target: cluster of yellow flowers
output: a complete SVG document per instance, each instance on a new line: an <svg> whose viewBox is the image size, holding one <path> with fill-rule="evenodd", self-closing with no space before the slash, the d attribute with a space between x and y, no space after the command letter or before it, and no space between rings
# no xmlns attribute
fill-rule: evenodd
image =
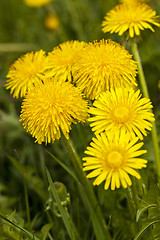
<svg viewBox="0 0 160 240"><path fill-rule="evenodd" d="M142 97L139 90L136 90L137 82L136 84L137 65L127 50L119 44L105 39L91 43L75 41L69 41L61 44L53 49L47 56L43 50L26 54L17 60L11 67L7 76L8 78L6 86L17 99L19 96L24 97L20 118L25 129L31 133L38 143L48 143L53 142L61 137L61 132L68 139L72 123L82 122L83 123L88 119L95 136L85 152L89 156L83 157L84 165L83 171L92 170L87 176L89 178L96 177L93 185L98 185L105 181L104 189L108 189L110 184L112 190L119 188L121 184L125 188L132 184L129 174L139 179L141 175L134 169L139 169L146 167L147 161L138 157L146 152L146 150L140 150L144 143L138 141L143 139L151 129L154 116L150 111L152 105L149 99ZM104 31L118 32L121 34L128 29L132 38L135 32L139 36L139 29L143 29L148 27L153 30L147 22L158 25L155 21L155 13L143 4L137 1L131 6L136 8L137 12L132 10L134 14L138 17L137 23L127 19L132 16L126 8L130 6L128 4L131 0L121 4L109 14L103 23ZM127 15L123 24L117 17L119 9L119 16L126 11ZM87 98L93 101L93 106L89 107ZM112 27L108 16L113 17ZM143 13L140 20L140 9ZM139 4L142 4L142 8L139 8Z"/></svg>

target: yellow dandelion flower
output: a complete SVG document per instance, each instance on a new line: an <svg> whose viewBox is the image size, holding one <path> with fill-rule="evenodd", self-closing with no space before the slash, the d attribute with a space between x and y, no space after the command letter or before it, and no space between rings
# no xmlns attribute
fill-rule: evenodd
<svg viewBox="0 0 160 240"><path fill-rule="evenodd" d="M21 98L22 97L24 96L29 86L34 84L44 78L45 72L47 68L47 58L44 51L40 50L41 51L27 53L14 62L11 66L7 75L8 81L7 79L6 89L10 89L10 93L13 94L13 97L19 98L19 94Z"/></svg>
<svg viewBox="0 0 160 240"><path fill-rule="evenodd" d="M120 0L121 3L126 3L139 2L148 2L150 0Z"/></svg>
<svg viewBox="0 0 160 240"><path fill-rule="evenodd" d="M38 7L36 8L41 7L45 5L46 5L52 1L54 0L24 0L24 3L30 7Z"/></svg>
<svg viewBox="0 0 160 240"><path fill-rule="evenodd" d="M154 32L152 25L159 26L160 26L157 19L159 16L156 15L156 12L151 9L150 6L144 3L141 3L137 1L129 1L128 3L120 4L114 7L111 11L106 14L105 19L102 23L102 27L103 32L117 33L120 35L129 30L129 35L131 38L135 35L140 35L140 30L149 29Z"/></svg>
<svg viewBox="0 0 160 240"><path fill-rule="evenodd" d="M62 80L66 80L71 81L72 79L72 71L75 64L80 55L82 50L86 44L85 42L73 41L67 41L54 48L52 52L50 52L48 56L48 60L50 68L50 76L55 76Z"/></svg>
<svg viewBox="0 0 160 240"><path fill-rule="evenodd" d="M90 124L96 135L104 131L109 132L107 131L116 132L123 131L128 132L131 138L135 138L136 135L141 140L143 139L143 135L147 136L147 130L150 131L152 127L152 125L150 121L154 121L154 115L149 111L153 107L149 99L145 98L141 98L140 90L135 91L132 89L122 88L117 89L113 90L102 93L98 99L93 103L93 107L90 108L89 113L95 115L88 120L93 123Z"/></svg>
<svg viewBox="0 0 160 240"><path fill-rule="evenodd" d="M22 103L22 108L20 117L24 127L32 136L36 138L36 142L40 144L43 142L48 143L53 142L61 137L61 131L68 140L69 136L69 132L71 128L71 124L79 122L85 122L87 115L87 103L82 97L80 91L69 82L61 82L54 79L47 79L42 82L36 83L35 86L31 86L28 91Z"/></svg>
<svg viewBox="0 0 160 240"><path fill-rule="evenodd" d="M104 39L99 42L89 43L81 52L81 56L75 65L73 73L73 79L77 85L84 93L88 98L93 99L97 98L101 93L113 87L128 86L137 85L135 79L137 68L136 61L132 60L132 56L121 45L110 40L104 40Z"/></svg>
<svg viewBox="0 0 160 240"><path fill-rule="evenodd" d="M134 138L131 142L129 136L123 132L123 134L116 133L115 135L111 134L102 133L95 138L92 139L92 141L85 152L88 156L81 159L86 162L83 163L84 168L82 169L85 171L92 170L87 176L87 178L92 178L96 177L95 182L94 180L93 185L100 185L104 180L105 182L104 189L107 190L111 184L111 190L115 190L115 188L120 188L121 183L124 188L132 185L131 178L130 180L129 174L139 179L142 177L139 174L135 169L141 169L146 167L147 161L138 157L148 151L139 149L143 146L143 142L137 144L138 138Z"/></svg>
<svg viewBox="0 0 160 240"><path fill-rule="evenodd" d="M46 28L50 30L55 30L59 27L60 21L59 23L59 18L56 16L52 14L49 14L46 18L44 23Z"/></svg>

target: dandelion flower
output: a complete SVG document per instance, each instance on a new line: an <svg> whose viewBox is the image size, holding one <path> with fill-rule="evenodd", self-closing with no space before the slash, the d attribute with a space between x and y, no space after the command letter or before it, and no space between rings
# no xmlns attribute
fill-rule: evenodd
<svg viewBox="0 0 160 240"><path fill-rule="evenodd" d="M41 51L27 53L14 62L11 66L9 71L7 75L8 81L7 79L6 89L10 89L10 93L14 95L12 96L18 98L19 96L22 97L24 96L29 86L33 85L34 84L44 78L45 72L47 68L47 56L46 58L45 53L43 50L39 50Z"/></svg>
<svg viewBox="0 0 160 240"><path fill-rule="evenodd" d="M90 124L96 135L104 131L108 132L109 131L116 132L123 131L128 132L131 138L135 138L136 135L141 140L143 139L143 135L147 136L147 130L150 131L152 127L152 125L150 121L154 121L154 115L149 111L153 107L149 99L145 98L142 98L139 90L135 91L133 89L121 88L117 88L117 89L109 91L102 93L98 99L93 103L93 107L90 108L89 113L95 115L88 120L93 123Z"/></svg>
<svg viewBox="0 0 160 240"><path fill-rule="evenodd" d="M131 38L135 35L140 35L140 30L149 29L153 32L154 32L152 25L159 26L160 26L157 19L159 16L156 15L156 12L151 9L150 6L144 3L141 3L137 1L128 1L128 3L120 4L114 7L111 11L106 14L105 19L102 23L102 27L103 32L117 33L120 35L129 30L129 35Z"/></svg>
<svg viewBox="0 0 160 240"><path fill-rule="evenodd" d="M80 55L82 50L86 44L85 42L73 41L67 41L54 48L52 52L50 54L49 52L48 58L50 69L50 74L51 76L55 76L64 81L69 80L67 81L72 81L72 71L75 64Z"/></svg>
<svg viewBox="0 0 160 240"><path fill-rule="evenodd" d="M41 7L45 5L46 5L52 1L54 0L24 0L25 4L29 6L30 7L38 7L36 8Z"/></svg>
<svg viewBox="0 0 160 240"><path fill-rule="evenodd" d="M22 103L22 108L20 117L24 127L32 136L36 138L36 142L40 144L43 142L48 143L53 142L61 137L61 131L68 140L69 136L69 132L71 128L71 124L79 122L85 122L87 115L87 103L82 97L80 91L69 82L62 82L55 79L47 79L42 82L35 83L35 86L31 86L28 91Z"/></svg>
<svg viewBox="0 0 160 240"><path fill-rule="evenodd" d="M44 23L46 28L50 30L56 30L59 26L60 23L58 17L52 14L49 14L46 18Z"/></svg>
<svg viewBox="0 0 160 240"><path fill-rule="evenodd" d="M148 151L139 149L143 146L143 142L137 144L138 138L131 140L127 134L119 134L117 131L115 135L111 134L102 133L95 138L92 139L92 141L85 152L88 156L83 158L84 163L83 164L84 167L83 170L86 171L92 170L87 176L87 178L92 178L96 177L95 182L94 180L93 185L100 185L104 180L105 182L104 189L107 190L111 184L111 190L115 190L115 188L120 188L120 184L125 188L132 185L131 178L130 180L129 174L139 179L142 177L139 174L135 169L141 169L146 167L147 161L138 157Z"/></svg>
<svg viewBox="0 0 160 240"><path fill-rule="evenodd" d="M127 3L140 2L148 2L150 0L120 0L121 3Z"/></svg>
<svg viewBox="0 0 160 240"><path fill-rule="evenodd" d="M135 79L137 68L136 61L132 60L132 56L119 44L110 40L104 40L104 39L99 42L89 43L81 52L81 56L77 62L74 68L73 75L73 79L77 85L84 93L88 98L93 99L98 98L99 94L113 87L128 86L137 85Z"/></svg>

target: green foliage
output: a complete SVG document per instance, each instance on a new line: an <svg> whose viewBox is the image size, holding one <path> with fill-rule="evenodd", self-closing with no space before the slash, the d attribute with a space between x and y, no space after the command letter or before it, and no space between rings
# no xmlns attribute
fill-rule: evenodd
<svg viewBox="0 0 160 240"><path fill-rule="evenodd" d="M142 223L142 227L141 229L134 239L135 240L137 240L148 228L150 231L151 237L150 239L160 240L160 230L159 232L160 226L160 190L158 186L153 183L150 185L150 189L145 195L142 199L141 203L137 212L137 218L136 216L137 221L141 221Z"/></svg>
<svg viewBox="0 0 160 240"><path fill-rule="evenodd" d="M9 155L9 159L10 159L14 166L22 176L30 185L44 201L47 199L48 195L44 190L44 184L42 180L37 176L35 174L35 169L33 168L21 165L16 159L10 156Z"/></svg>
<svg viewBox="0 0 160 240"><path fill-rule="evenodd" d="M85 192L83 187L80 183L78 179L74 173L64 164L56 158L50 153L49 154L67 171L70 174L76 182L78 187L79 187L80 195L81 193L82 200L86 208L89 210L92 222L93 223L93 227L95 231L96 237L97 235L97 239L102 240L105 238L104 233L102 231L101 227L98 222L97 217L90 203L89 202L88 198ZM60 209L59 202L59 201L57 202L58 199L56 198L55 197L56 201L56 202ZM65 222L65 219L64 220Z"/></svg>
<svg viewBox="0 0 160 240"><path fill-rule="evenodd" d="M12 240L18 240L22 238L22 234L25 233L30 239L41 240L35 236L31 233L23 228L22 226L24 222L19 216L15 216L15 211L9 215L8 218L5 217L1 215L0 216L1 219L4 220L4 224L3 222L0 231L2 230L1 235L1 236L8 237ZM29 238L24 238L27 240Z"/></svg>
<svg viewBox="0 0 160 240"><path fill-rule="evenodd" d="M48 235L49 235L49 239L52 240L54 239L50 236L49 232L53 226L54 225L50 223L45 225L44 225L41 230L42 234L42 240L46 240Z"/></svg>

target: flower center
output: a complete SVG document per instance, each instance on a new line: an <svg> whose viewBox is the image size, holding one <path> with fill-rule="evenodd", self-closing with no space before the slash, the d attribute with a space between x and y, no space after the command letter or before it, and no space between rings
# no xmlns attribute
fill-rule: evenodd
<svg viewBox="0 0 160 240"><path fill-rule="evenodd" d="M116 169L121 167L123 160L122 156L119 152L115 151L113 151L109 153L107 159L107 161L108 167Z"/></svg>
<svg viewBox="0 0 160 240"><path fill-rule="evenodd" d="M129 112L128 108L124 106L119 106L121 107L117 107L114 111L114 115L117 121L121 123L122 123L127 120L128 116L129 116Z"/></svg>

